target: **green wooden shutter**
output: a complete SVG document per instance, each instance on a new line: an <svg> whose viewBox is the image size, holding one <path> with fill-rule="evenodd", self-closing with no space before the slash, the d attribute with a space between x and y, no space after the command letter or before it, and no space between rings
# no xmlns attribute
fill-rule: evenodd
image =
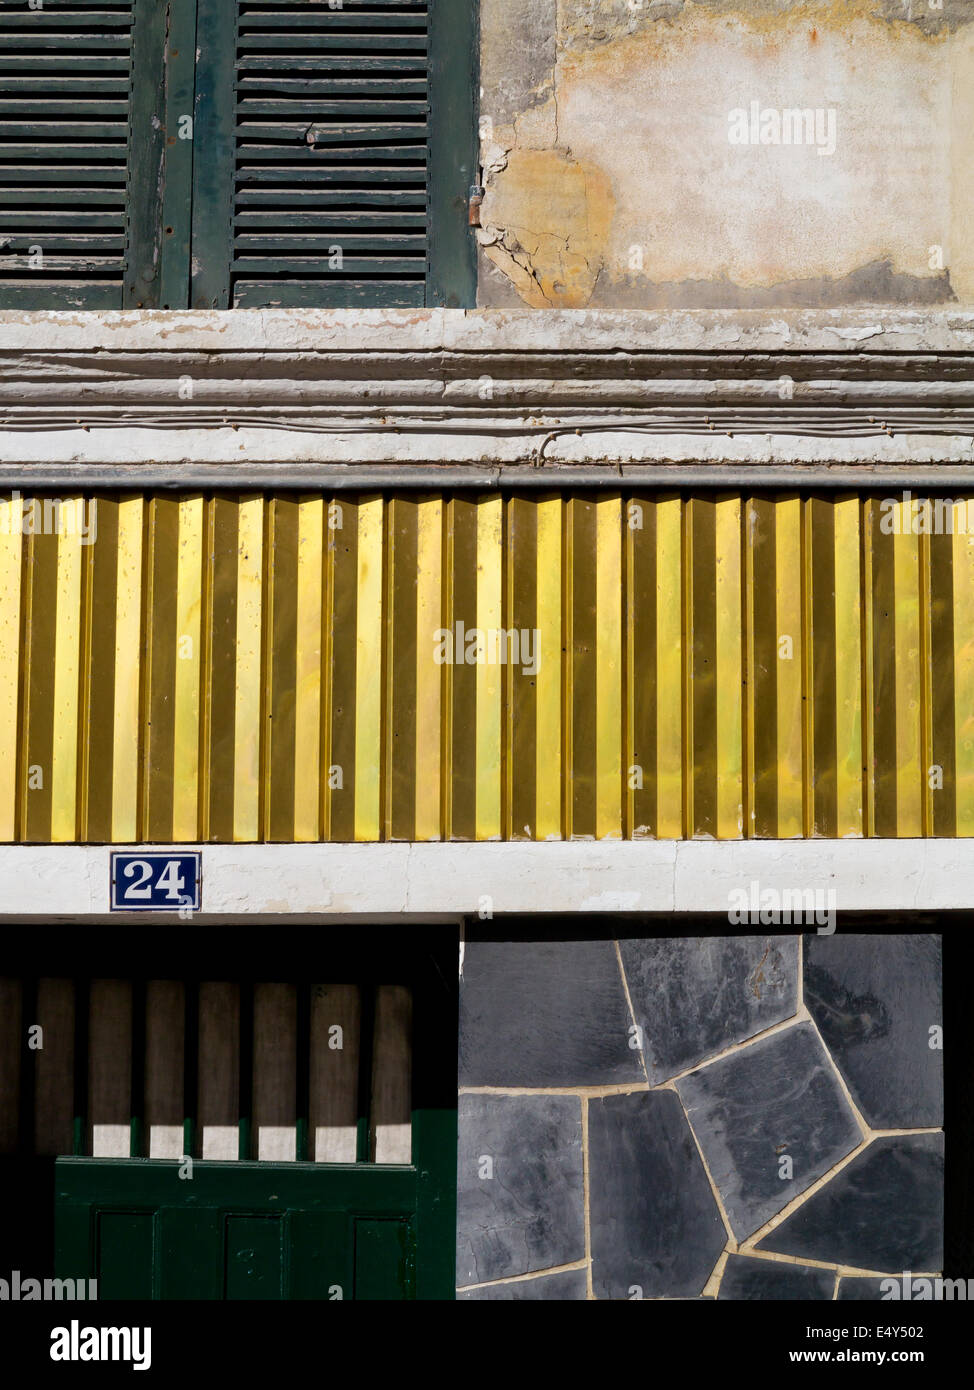
<svg viewBox="0 0 974 1390"><path fill-rule="evenodd" d="M53 309L115 309L122 308L134 0L100 4L92 0L58 0L38 10L19 0L0 9L0 308Z"/></svg>
<svg viewBox="0 0 974 1390"><path fill-rule="evenodd" d="M0 308L51 309L466 306L475 302L475 246L466 215L468 189L475 180L476 0L344 0L338 9L321 0L61 0L38 9L16 0L0 6Z"/></svg>
<svg viewBox="0 0 974 1390"><path fill-rule="evenodd" d="M243 307L306 305L408 307L424 306L427 256L428 78L428 6L420 0L397 4L353 3L340 10L262 1L239 4L236 127L238 141L232 275L234 303Z"/></svg>
<svg viewBox="0 0 974 1390"><path fill-rule="evenodd" d="M473 303L474 248L466 217L466 200L475 167L473 45L476 7L470 0L345 0L341 7L286 0L198 0L198 50L193 227L193 307L420 307L433 303Z"/></svg>

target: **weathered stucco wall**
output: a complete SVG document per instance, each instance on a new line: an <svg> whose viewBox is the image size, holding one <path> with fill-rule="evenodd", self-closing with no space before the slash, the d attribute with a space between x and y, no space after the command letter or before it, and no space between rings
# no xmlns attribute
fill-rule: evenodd
<svg viewBox="0 0 974 1390"><path fill-rule="evenodd" d="M974 304L974 0L534 0L482 0L482 157L487 191L482 210L481 303L486 306L637 308L823 307L859 303Z"/></svg>

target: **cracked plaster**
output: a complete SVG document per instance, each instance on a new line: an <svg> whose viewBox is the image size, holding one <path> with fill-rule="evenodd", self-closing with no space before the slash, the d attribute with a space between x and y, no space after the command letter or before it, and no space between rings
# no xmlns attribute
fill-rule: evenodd
<svg viewBox="0 0 974 1390"><path fill-rule="evenodd" d="M526 15L524 3L484 0L481 114L485 137L480 302L487 307L675 309L974 302L974 255L966 235L974 201L974 0L944 0L943 12L892 0L650 0L634 10L616 0L558 0L556 44L545 34L551 3ZM825 159L812 147L736 146L728 140L728 114L756 100L761 108L836 111L836 152Z"/></svg>

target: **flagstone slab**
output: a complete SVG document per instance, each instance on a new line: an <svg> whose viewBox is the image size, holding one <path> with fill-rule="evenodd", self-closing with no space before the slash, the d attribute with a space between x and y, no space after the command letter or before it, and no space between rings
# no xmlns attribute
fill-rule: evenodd
<svg viewBox="0 0 974 1390"><path fill-rule="evenodd" d="M931 934L890 935L838 934L831 936L807 936L804 943L804 999L860 1111L873 1129L936 1128L943 1124L943 1071L939 1032L942 1027L941 937Z"/></svg>
<svg viewBox="0 0 974 1390"><path fill-rule="evenodd" d="M943 1265L943 1133L878 1138L760 1243L761 1248L808 1259L825 1260L865 1269L894 1273L906 1270L937 1273Z"/></svg>
<svg viewBox="0 0 974 1390"><path fill-rule="evenodd" d="M545 1096L504 1097L463 1094L459 1098L457 1285L466 1286L571 1264L585 1257L581 1105L577 1097Z"/></svg>
<svg viewBox="0 0 974 1390"><path fill-rule="evenodd" d="M635 1083L645 1081L640 1052L634 1043L633 1026L614 942L597 940L557 942L467 942L464 951L460 1014L460 1083L467 1086L558 1087Z"/></svg>
<svg viewBox="0 0 974 1390"><path fill-rule="evenodd" d="M604 1097L589 1102L590 1212L593 1289L597 1298L616 1299L699 1296L708 1281L728 1237L678 1097L670 1090Z"/></svg>
<svg viewBox="0 0 974 1390"><path fill-rule="evenodd" d="M619 943L636 1022L642 1030L644 1050L651 1083L658 1084L796 1014L798 999L798 936L764 936L628 939Z"/></svg>
<svg viewBox="0 0 974 1390"><path fill-rule="evenodd" d="M813 1025L800 1022L686 1075L676 1084L737 1239L750 1236L861 1143L862 1134Z"/></svg>
<svg viewBox="0 0 974 1390"><path fill-rule="evenodd" d="M832 1300L836 1275L830 1270L747 1256L729 1255L718 1291L718 1300Z"/></svg>

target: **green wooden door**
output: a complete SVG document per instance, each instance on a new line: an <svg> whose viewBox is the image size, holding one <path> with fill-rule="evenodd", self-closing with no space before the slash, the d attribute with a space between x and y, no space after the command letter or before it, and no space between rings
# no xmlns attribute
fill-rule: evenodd
<svg viewBox="0 0 974 1390"><path fill-rule="evenodd" d="M179 969L180 947L159 941L146 975L137 933L108 930L97 935L52 927L48 953L56 979L34 978L11 951L18 1011L44 1025L44 1051L20 1050L20 1163L53 1166L54 1230L53 1271L57 1277L97 1281L99 1299L182 1299L451 1300L454 1296L456 1151L457 942L455 930L407 928L265 934L264 928L240 929L230 951L223 931L196 938L192 975ZM48 1272L48 1260L39 1244L22 1267ZM344 1024L344 1050L332 1050L338 1020Z"/></svg>
<svg viewBox="0 0 974 1390"><path fill-rule="evenodd" d="M421 1222L418 1168L224 1162L196 1162L189 1178L186 1165L151 1160L62 1158L56 1164L56 1254L58 1277L98 1280L98 1299L361 1300L403 1300L417 1298L417 1244Z"/></svg>

